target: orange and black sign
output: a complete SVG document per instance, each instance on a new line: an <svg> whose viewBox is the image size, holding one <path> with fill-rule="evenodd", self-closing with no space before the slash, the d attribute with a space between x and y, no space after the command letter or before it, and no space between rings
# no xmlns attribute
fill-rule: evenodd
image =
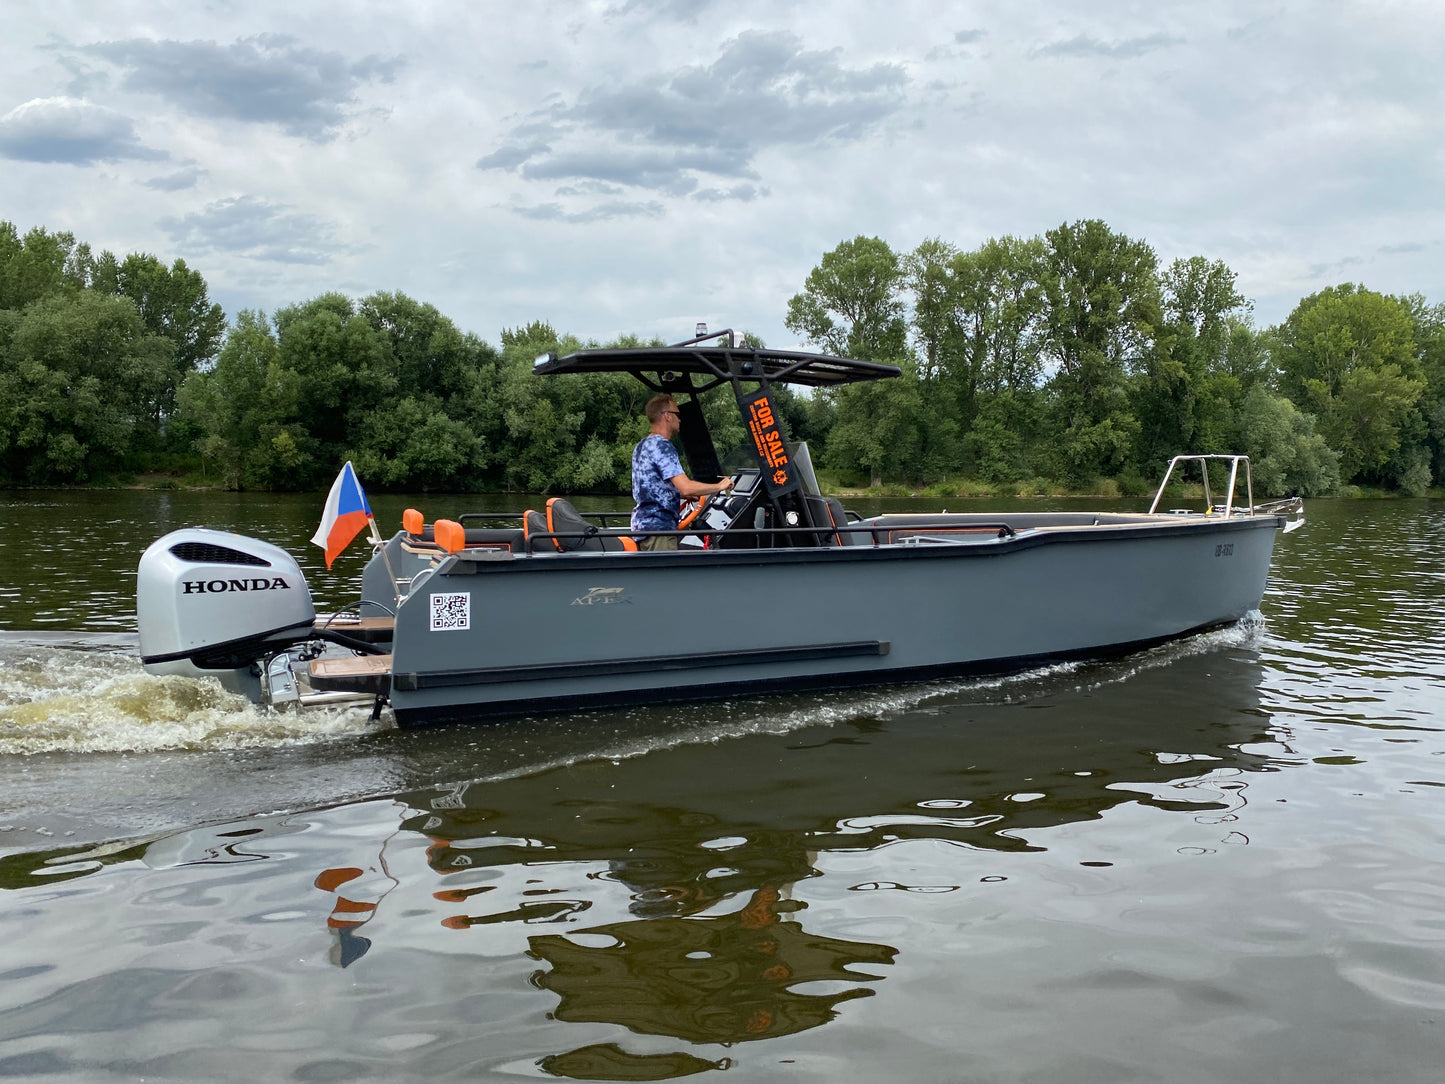
<svg viewBox="0 0 1445 1084"><path fill-rule="evenodd" d="M797 490L799 486L784 441L778 418L777 406L767 391L763 390L741 400L744 419L762 470L762 476L769 493L774 497Z"/></svg>

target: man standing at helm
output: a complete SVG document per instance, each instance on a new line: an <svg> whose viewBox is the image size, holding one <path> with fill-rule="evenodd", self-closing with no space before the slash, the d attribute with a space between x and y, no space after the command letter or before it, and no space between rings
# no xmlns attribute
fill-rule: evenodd
<svg viewBox="0 0 1445 1084"><path fill-rule="evenodd" d="M676 550L679 539L673 535L647 535L647 531L674 531L678 529L678 512L682 500L718 494L729 488L733 482L726 478L716 483L705 483L692 480L684 472L676 450L671 442L681 429L680 414L675 401L670 395L658 394L646 403L645 412L651 426L650 434L635 446L632 461L633 494L636 504L631 517L631 528L641 550Z"/></svg>

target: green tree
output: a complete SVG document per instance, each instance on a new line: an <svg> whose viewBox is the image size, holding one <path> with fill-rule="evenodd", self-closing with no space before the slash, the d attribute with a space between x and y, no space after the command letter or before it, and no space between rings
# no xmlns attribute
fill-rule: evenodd
<svg viewBox="0 0 1445 1084"><path fill-rule="evenodd" d="M919 349L925 408L928 412L925 460L947 472L963 467L994 481L1011 480L1028 471L1027 437L1037 429L1044 305L1040 272L1043 242L1006 237L987 241L975 252L961 252L935 239L924 243L904 262L914 296L913 329Z"/></svg>
<svg viewBox="0 0 1445 1084"><path fill-rule="evenodd" d="M0 220L0 309L22 309L35 301L62 293L73 294L89 285L94 264L88 245L77 243L70 232L51 234L42 227L31 228L22 239L13 223Z"/></svg>
<svg viewBox="0 0 1445 1084"><path fill-rule="evenodd" d="M278 311L274 317L281 366L297 376L296 418L315 445L315 456L299 466L292 485L298 488L316 488L333 477L339 464L355 454L365 421L375 412L388 409L396 402L397 381L390 343L344 295L332 293Z"/></svg>
<svg viewBox="0 0 1445 1084"><path fill-rule="evenodd" d="M907 355L906 332L901 294L903 271L897 256L883 240L858 236L825 254L806 280L803 292L790 299L784 326L834 354L875 361L897 361Z"/></svg>
<svg viewBox="0 0 1445 1084"><path fill-rule="evenodd" d="M1221 453L1232 400L1240 392L1238 382L1227 378L1229 348L1234 328L1229 319L1246 316L1248 304L1235 286L1236 274L1221 262L1197 257L1176 260L1161 274L1162 318L1150 349L1146 350L1131 386L1133 410L1140 423L1136 460L1143 470L1166 461L1172 455L1192 451Z"/></svg>
<svg viewBox="0 0 1445 1084"><path fill-rule="evenodd" d="M610 402L603 410L612 417L614 433L621 422L621 410L615 407L615 397L626 393L618 386L606 387L607 381L568 375L537 379L533 374L535 359L545 353L568 354L583 346L575 339L559 336L548 323L535 322L502 332L502 361L498 391L505 431L504 451L500 463L502 484L511 489L532 492L573 491L579 477L595 479L600 467L595 445L585 463L579 461L579 453L588 446L589 389ZM608 456L614 477L617 468L614 456Z"/></svg>
<svg viewBox="0 0 1445 1084"><path fill-rule="evenodd" d="M462 333L453 322L431 305L416 301L402 293L377 292L361 301L356 311L389 346L392 368L397 386L404 394L429 396L445 401L464 391L469 370L478 363L479 341Z"/></svg>
<svg viewBox="0 0 1445 1084"><path fill-rule="evenodd" d="M131 302L86 291L54 294L32 302L22 312L8 311L0 324L0 461L0 477L7 481L33 483L81 482L107 472L126 469L135 429L165 378L173 350L168 340L147 334Z"/></svg>
<svg viewBox="0 0 1445 1084"><path fill-rule="evenodd" d="M377 293L356 304L334 293L280 311L270 327L260 313L242 313L229 335L213 370L194 373L181 390L182 417L201 431L200 449L220 465L228 484L246 487L309 488L326 484L342 460L351 459L366 483L381 488L472 489L501 482L487 473L506 456L505 385L497 353L474 335L464 334L434 308L400 294Z"/></svg>
<svg viewBox="0 0 1445 1084"><path fill-rule="evenodd" d="M1088 220L1062 225L1046 233L1042 280L1046 305L1046 361L1056 369L1049 382L1049 405L1056 472L1077 484L1098 475L1117 473L1131 453L1140 426L1128 402L1127 374L1141 367L1162 317L1156 255L1148 245L1112 231L1101 220Z"/></svg>
<svg viewBox="0 0 1445 1084"><path fill-rule="evenodd" d="M1426 382L1426 388L1418 405L1426 426L1426 435L1423 447L1426 464L1436 485L1445 480L1445 303L1429 306L1422 295L1416 294L1405 299L1410 309L1414 323L1414 337L1417 343L1422 375Z"/></svg>
<svg viewBox="0 0 1445 1084"><path fill-rule="evenodd" d="M908 363L901 378L858 383L834 391L837 415L827 442L827 464L833 469L849 474L865 474L875 487L886 480L916 479L920 476L919 465L925 449L925 410L916 368Z"/></svg>
<svg viewBox="0 0 1445 1084"><path fill-rule="evenodd" d="M1040 396L1035 392L1005 389L984 399L963 442L965 456L973 471L984 480L995 483L1008 483L1040 474L1039 446L1044 443L1041 433L1042 418Z"/></svg>
<svg viewBox="0 0 1445 1084"><path fill-rule="evenodd" d="M1252 478L1256 499L1288 495L1315 496L1333 492L1339 487L1339 457L1316 431L1314 416L1299 411L1291 401L1270 391L1263 384L1256 384L1244 396L1237 416L1233 447L1250 456Z"/></svg>
<svg viewBox="0 0 1445 1084"><path fill-rule="evenodd" d="M171 365L146 411L148 437L153 441L159 440L167 420L175 412L177 391L187 375L217 355L227 325L222 307L209 301L206 280L179 258L168 268L153 255L134 253L119 261L107 251L92 265L91 288L99 292L126 298L134 305L144 327L150 334L169 340L173 346Z"/></svg>
<svg viewBox="0 0 1445 1084"><path fill-rule="evenodd" d="M463 422L448 415L428 399L408 396L362 419L352 460L359 476L381 487L420 489L424 491L458 489L477 477L486 458L483 438Z"/></svg>
<svg viewBox="0 0 1445 1084"><path fill-rule="evenodd" d="M959 261L963 257L956 247L937 238L927 239L902 260L904 280L913 297L911 328L919 349L917 353L920 380L927 383L961 366L959 359L965 352L961 307L962 286L959 281Z"/></svg>
<svg viewBox="0 0 1445 1084"><path fill-rule="evenodd" d="M149 333L167 338L175 344L176 361L182 372L188 372L217 355L226 329L226 317L220 306L209 301L207 284L200 273L190 269L182 259L175 260L169 268L151 254L132 253L119 263L111 253L105 251L94 264L91 288L130 299Z"/></svg>
<svg viewBox="0 0 1445 1084"><path fill-rule="evenodd" d="M979 368L979 387L984 395L997 395L1007 391L1019 395L1034 391L1043 379L1042 353L1046 338L1046 294L1043 283L1045 244L1041 238L1022 239L1009 236L984 242L974 257L981 286L975 294L980 308L987 307L976 320L975 337L985 344L985 361Z"/></svg>
<svg viewBox="0 0 1445 1084"><path fill-rule="evenodd" d="M1341 474L1345 481L1389 485L1416 491L1428 484L1428 460L1424 452L1427 424L1416 407L1428 386L1417 353L1414 318L1408 303L1352 284L1342 284L1306 297L1274 332L1275 354L1282 389L1296 404L1319 416L1321 434L1339 454Z"/></svg>
<svg viewBox="0 0 1445 1084"><path fill-rule="evenodd" d="M196 444L204 462L215 462L223 483L230 488L296 488L295 471L305 469L318 448L299 418L300 375L282 365L278 341L263 313L243 309L230 329L213 369L191 373L178 392L178 413L201 434Z"/></svg>

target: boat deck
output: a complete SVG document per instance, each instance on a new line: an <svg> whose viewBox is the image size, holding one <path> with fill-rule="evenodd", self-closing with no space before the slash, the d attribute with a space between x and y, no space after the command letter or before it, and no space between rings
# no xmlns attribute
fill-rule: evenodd
<svg viewBox="0 0 1445 1084"><path fill-rule="evenodd" d="M319 691L361 693L383 695L389 691L392 663L392 656L388 654L356 657L324 657L312 660L309 665L310 684Z"/></svg>
<svg viewBox="0 0 1445 1084"><path fill-rule="evenodd" d="M314 625L318 631L326 629L347 635L369 643L387 642L392 638L394 627L394 620L391 616L369 617L348 616L318 617Z"/></svg>

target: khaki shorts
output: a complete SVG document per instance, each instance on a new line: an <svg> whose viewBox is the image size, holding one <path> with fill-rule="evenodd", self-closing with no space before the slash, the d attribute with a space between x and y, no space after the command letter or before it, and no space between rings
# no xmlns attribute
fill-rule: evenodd
<svg viewBox="0 0 1445 1084"><path fill-rule="evenodd" d="M651 535L638 540L638 550L643 551L654 551L675 550L679 549L679 537L670 535Z"/></svg>

